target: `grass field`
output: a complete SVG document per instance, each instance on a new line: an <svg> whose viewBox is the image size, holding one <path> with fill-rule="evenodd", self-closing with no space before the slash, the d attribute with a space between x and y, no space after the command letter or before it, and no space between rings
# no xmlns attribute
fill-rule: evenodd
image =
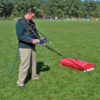
<svg viewBox="0 0 100 100"><path fill-rule="evenodd" d="M84 72L63 66L60 66L59 63L63 58L51 51L50 51L44 47L37 45L36 49L37 53L37 73L40 75L38 76L44 80L40 81L34 81L27 79L27 81L25 85L27 88L25 91L21 90L17 87L16 82L18 77L18 73L20 61L20 59L19 54L16 62L15 67L13 71L9 76L5 77L2 75L8 74L11 70L13 66L17 51L18 47L18 41L16 36L15 27L16 21L0 21L0 100L100 100L100 71L99 73L100 67L100 22L88 21L35 21L37 27L47 38L52 40L52 44L49 46L56 50L63 55L67 57L73 58L78 57L78 59L94 63L94 70L89 72L84 73ZM4 69L7 68L9 69Z"/></svg>

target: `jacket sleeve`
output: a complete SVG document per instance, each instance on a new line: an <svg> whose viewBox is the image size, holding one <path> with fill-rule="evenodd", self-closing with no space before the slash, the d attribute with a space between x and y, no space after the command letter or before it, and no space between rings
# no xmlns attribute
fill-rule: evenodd
<svg viewBox="0 0 100 100"><path fill-rule="evenodd" d="M18 40L21 41L28 43L32 43L32 39L29 39L24 33L25 26L24 25L22 22L17 22L16 27L16 32Z"/></svg>

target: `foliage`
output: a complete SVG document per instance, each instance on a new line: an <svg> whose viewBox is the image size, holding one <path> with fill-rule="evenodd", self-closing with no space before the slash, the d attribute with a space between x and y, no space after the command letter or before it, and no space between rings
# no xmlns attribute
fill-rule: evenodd
<svg viewBox="0 0 100 100"><path fill-rule="evenodd" d="M75 17L91 17L89 16L96 17L100 17L100 2L97 0L86 0L83 2L80 1L82 0L0 0L0 17L4 17L2 16L9 17L7 16L16 17L20 17L26 13L26 9L30 7L34 8L36 11L36 17L43 17L45 15L49 15L53 17L57 16L59 18L63 18L65 17L66 19L66 15L70 17L72 16Z"/></svg>

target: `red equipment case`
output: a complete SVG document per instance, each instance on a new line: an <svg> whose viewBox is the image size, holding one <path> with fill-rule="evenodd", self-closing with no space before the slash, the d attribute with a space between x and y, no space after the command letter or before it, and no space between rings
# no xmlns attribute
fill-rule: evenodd
<svg viewBox="0 0 100 100"><path fill-rule="evenodd" d="M69 58L64 58L64 59L60 61L60 65L65 65L65 66L74 68L80 70L85 71L83 72L94 70L94 64L89 62L87 62L80 60Z"/></svg>

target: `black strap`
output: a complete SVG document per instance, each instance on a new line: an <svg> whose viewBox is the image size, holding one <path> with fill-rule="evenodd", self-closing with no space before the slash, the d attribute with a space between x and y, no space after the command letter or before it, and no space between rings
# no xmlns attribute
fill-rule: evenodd
<svg viewBox="0 0 100 100"><path fill-rule="evenodd" d="M25 21L26 26L30 29L33 34L39 39L41 39L39 37L29 25L27 21L24 19ZM38 30L37 30L38 29L34 26L38 32L44 37L46 37Z"/></svg>
<svg viewBox="0 0 100 100"><path fill-rule="evenodd" d="M25 26L26 25L29 29L29 31L30 29L32 33L40 40L40 38L34 31L28 24L28 23L25 19L24 17Z"/></svg>
<svg viewBox="0 0 100 100"><path fill-rule="evenodd" d="M44 37L45 37L38 29L37 31Z"/></svg>

